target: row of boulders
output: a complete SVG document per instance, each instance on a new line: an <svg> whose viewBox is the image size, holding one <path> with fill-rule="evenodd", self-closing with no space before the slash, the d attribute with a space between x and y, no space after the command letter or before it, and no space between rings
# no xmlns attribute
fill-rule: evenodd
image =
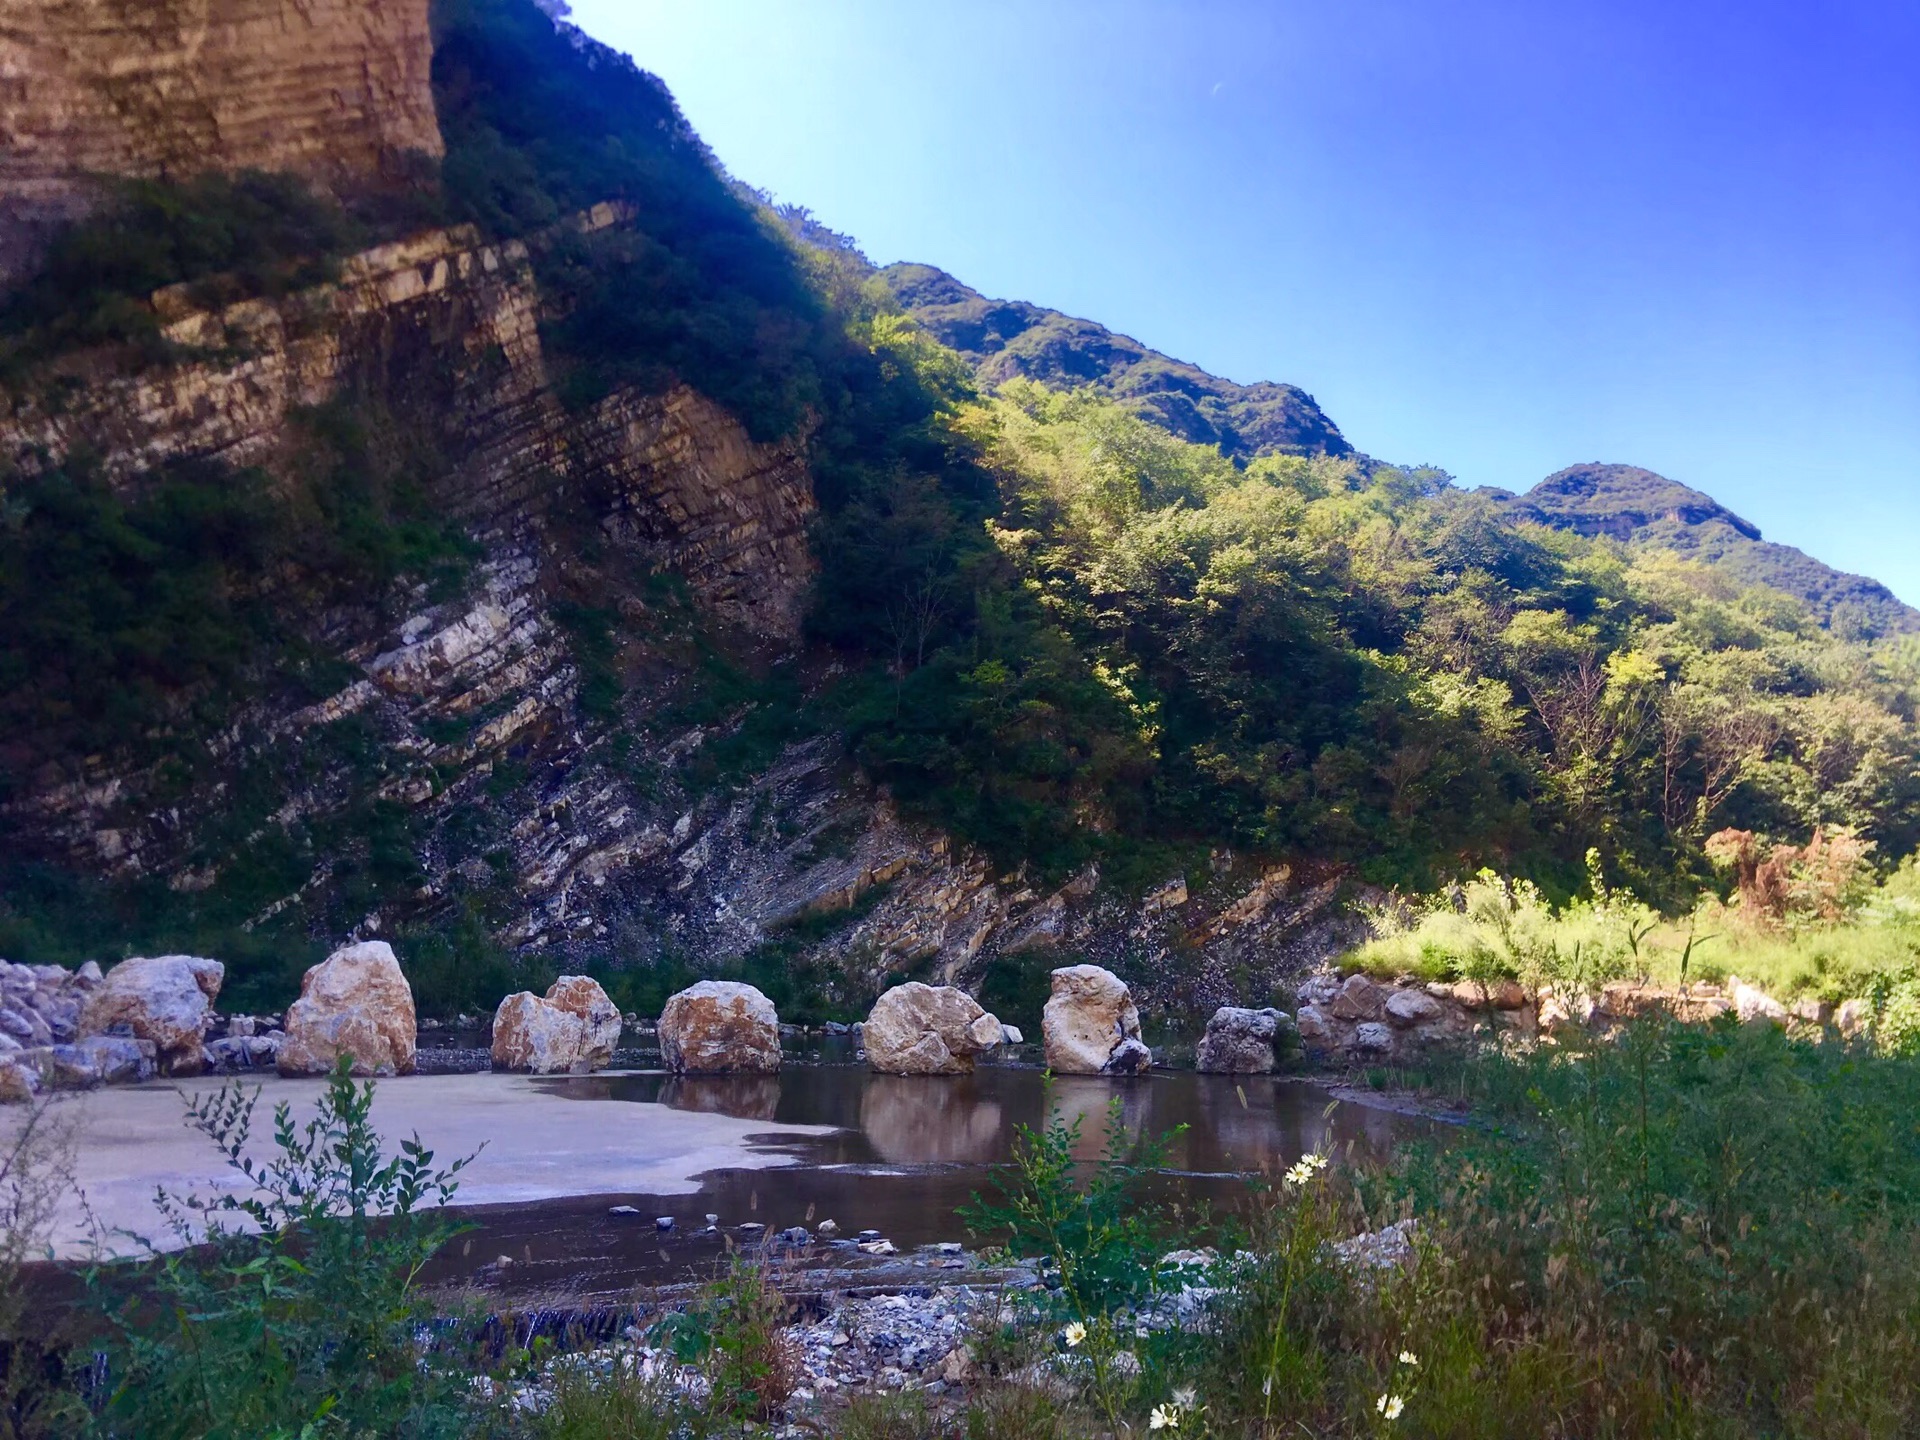
<svg viewBox="0 0 1920 1440"><path fill-rule="evenodd" d="M163 1074L177 1076L271 1066L288 1075L326 1074L345 1055L358 1075L404 1075L414 1068L416 1024L411 990L390 948L382 941L345 946L305 973L300 997L288 1011L283 1026L259 1027L252 1017L234 1017L224 1035L212 1036L225 968L218 960L186 955L132 957L104 972L92 961L70 972L56 966L0 965L0 1100L24 1100L45 1088L82 1088Z"/></svg>

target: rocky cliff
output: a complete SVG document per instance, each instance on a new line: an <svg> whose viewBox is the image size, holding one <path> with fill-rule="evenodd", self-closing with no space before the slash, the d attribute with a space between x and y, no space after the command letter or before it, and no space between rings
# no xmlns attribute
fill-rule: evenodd
<svg viewBox="0 0 1920 1440"><path fill-rule="evenodd" d="M427 0L8 0L0 9L0 279L19 268L49 225L87 209L103 176L182 176L202 171L254 169L293 172L329 186L352 185L401 164L409 153L437 157L443 150L433 104Z"/></svg>

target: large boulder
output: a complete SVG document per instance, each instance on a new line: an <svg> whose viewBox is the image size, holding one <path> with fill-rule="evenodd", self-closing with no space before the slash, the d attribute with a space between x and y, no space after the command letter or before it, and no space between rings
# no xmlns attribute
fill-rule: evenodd
<svg viewBox="0 0 1920 1440"><path fill-rule="evenodd" d="M579 1017L582 1021L585 1035L584 1055L593 1069L603 1068L610 1063L623 1033L623 1020L620 1010L597 980L585 975L562 975L550 986L545 997L548 1002Z"/></svg>
<svg viewBox="0 0 1920 1440"><path fill-rule="evenodd" d="M902 1075L948 1075L972 1073L976 1056L1004 1042L1003 1026L968 994L959 988L908 982L882 993L864 1024L863 1038L868 1064L877 1072Z"/></svg>
<svg viewBox="0 0 1920 1440"><path fill-rule="evenodd" d="M773 1003L757 988L740 982L701 981L669 998L659 1020L658 1035L665 1067L680 1074L772 1073L780 1069L781 1059L778 1019Z"/></svg>
<svg viewBox="0 0 1920 1440"><path fill-rule="evenodd" d="M305 973L299 999L286 1012L286 1037L276 1057L276 1067L282 1076L321 1075L331 1072L341 1057L348 1057L355 1076L411 1075L415 1067L417 1024L412 991L389 944L378 940L345 946Z"/></svg>
<svg viewBox="0 0 1920 1440"><path fill-rule="evenodd" d="M545 1074L592 1072L608 1065L621 1033L621 1014L598 982L587 976L562 976L543 998L525 991L506 997L495 1012L492 1034L492 1059L496 1068Z"/></svg>
<svg viewBox="0 0 1920 1440"><path fill-rule="evenodd" d="M77 1027L81 1038L99 1035L122 1028L136 1038L152 1042L160 1068L172 1074L197 1074L203 1065L203 1038L224 978L224 966L216 960L184 955L130 958L119 963L86 995Z"/></svg>
<svg viewBox="0 0 1920 1440"><path fill-rule="evenodd" d="M1125 983L1105 968L1085 964L1053 970L1051 977L1051 995L1043 1011L1043 1042L1047 1068L1059 1074L1130 1074L1144 1072L1151 1064L1151 1053L1140 1038L1140 1017Z"/></svg>
<svg viewBox="0 0 1920 1440"><path fill-rule="evenodd" d="M1273 1008L1253 1009L1237 1007L1220 1007L1210 1019L1196 1053L1196 1069L1205 1073L1245 1074L1271 1073L1275 1067L1275 1042L1288 1019L1283 1012Z"/></svg>

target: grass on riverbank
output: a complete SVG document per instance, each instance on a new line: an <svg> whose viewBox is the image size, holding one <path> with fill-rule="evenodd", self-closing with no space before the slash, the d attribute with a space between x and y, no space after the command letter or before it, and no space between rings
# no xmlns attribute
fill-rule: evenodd
<svg viewBox="0 0 1920 1440"><path fill-rule="evenodd" d="M1627 979L1665 986L1739 978L1786 1002L1805 996L1835 1003L1856 998L1873 1002L1881 1044L1902 1049L1920 1044L1920 862L1910 858L1881 882L1850 875L1807 882L1800 893L1781 896L1776 911L1708 896L1686 917L1668 918L1594 878L1591 897L1555 908L1531 885L1485 873L1455 891L1375 915L1375 937L1345 958L1347 968L1383 977L1408 974L1435 980L1515 978L1532 985L1591 989L1611 980Z"/></svg>

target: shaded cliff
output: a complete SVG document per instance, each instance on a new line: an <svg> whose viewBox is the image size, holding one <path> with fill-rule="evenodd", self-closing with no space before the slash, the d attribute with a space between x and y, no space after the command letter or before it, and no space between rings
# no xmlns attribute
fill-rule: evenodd
<svg viewBox="0 0 1920 1440"><path fill-rule="evenodd" d="M22 268L53 225L82 213L101 199L101 176L187 176L206 170L290 172L327 186L352 187L405 168L409 156L438 157L443 151L430 85L431 48L427 0L190 0L126 5L70 0L16 0L0 12L0 280Z"/></svg>

